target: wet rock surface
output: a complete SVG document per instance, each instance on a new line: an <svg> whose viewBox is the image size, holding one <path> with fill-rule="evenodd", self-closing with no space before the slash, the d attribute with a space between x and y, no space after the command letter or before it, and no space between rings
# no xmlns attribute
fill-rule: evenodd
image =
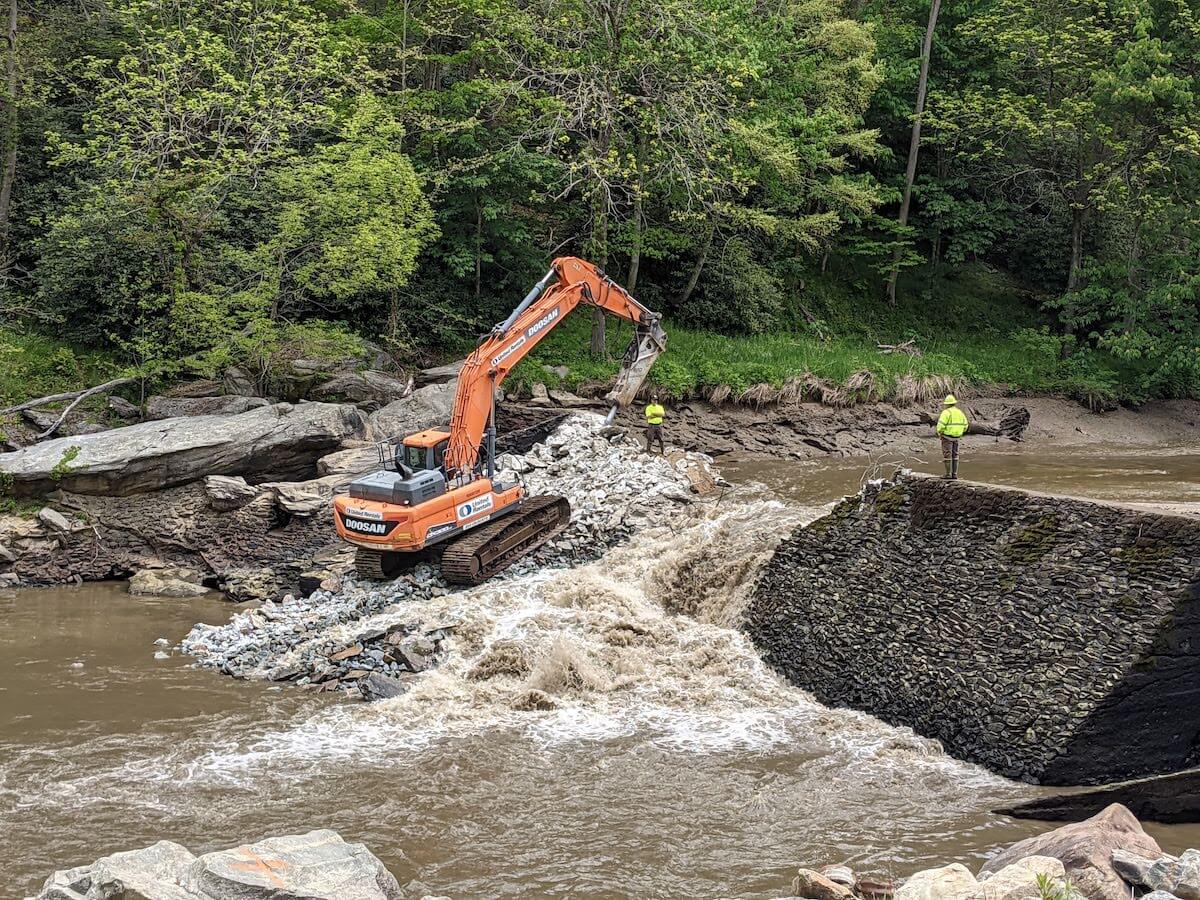
<svg viewBox="0 0 1200 900"><path fill-rule="evenodd" d="M305 898L309 900L400 900L404 895L397 880L363 844L347 842L333 830L317 830L301 835L274 837L197 857L181 845L164 840L146 849L114 853L89 865L55 872L33 900L97 900L121 898L149 900L278 900L282 898Z"/></svg>
<svg viewBox="0 0 1200 900"><path fill-rule="evenodd" d="M1200 522L1075 499L916 476L869 485L860 496L843 501L829 515L794 533L764 570L746 617L746 630L773 667L826 703L852 706L942 741L948 752L1011 776L1059 784L1091 783L1182 768L1191 763L1200 724L1200 659L1186 649L1200 643Z"/></svg>
<svg viewBox="0 0 1200 900"><path fill-rule="evenodd" d="M432 565L423 562L395 581L380 583L358 581L351 570L348 551L332 567L338 576L337 591L318 589L303 598L292 595L233 617L227 625L197 625L180 646L204 665L238 677L293 681L327 690L342 688L372 699L403 692L393 681L434 668L452 649L458 620L421 621L415 612L406 616L406 607L462 591L446 583ZM678 451L666 457L645 455L635 441L618 434L609 439L601 435L602 418L585 414L572 417L526 454L503 454L498 461L505 479L522 478L531 495L556 494L567 497L572 506L571 525L546 545L476 591L486 593L488 585L548 568L559 568L595 559L606 549L622 542L637 530L668 521L697 497L688 472L708 469L707 457ZM388 680L373 679L360 687L356 684L372 674Z"/></svg>
<svg viewBox="0 0 1200 900"><path fill-rule="evenodd" d="M202 581L200 573L194 570L182 568L166 568L157 570L147 569L136 572L129 580L129 592L134 595L179 598L202 596L208 592Z"/></svg>

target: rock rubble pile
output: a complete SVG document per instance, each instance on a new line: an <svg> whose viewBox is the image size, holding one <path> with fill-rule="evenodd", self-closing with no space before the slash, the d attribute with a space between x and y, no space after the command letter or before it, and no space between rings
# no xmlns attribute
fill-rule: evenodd
<svg viewBox="0 0 1200 900"><path fill-rule="evenodd" d="M1142 894L1142 900L1200 900L1200 851L1188 850L1180 857L1165 855L1127 807L1114 803L1091 818L1022 840L996 853L976 875L960 863L919 871L906 878L901 885L861 878L845 866L826 866L818 870L801 867L792 883L792 895L815 900L872 900L889 897L893 900L1113 900L1129 900L1135 889L1153 892Z"/></svg>
<svg viewBox="0 0 1200 900"><path fill-rule="evenodd" d="M424 601L456 593L429 564L423 564L389 584L358 581L349 571L334 572L308 598L291 596L236 615L225 625L196 625L180 646L204 665L237 677L292 681L322 690L354 689L369 699L403 693L411 679L434 666L451 651L458 620L424 621L415 608ZM522 478L531 495L556 493L572 503L572 522L560 535L498 578L519 578L539 569L570 566L593 559L642 528L666 522L715 483L707 456L679 451L665 457L645 455L637 442L621 431L605 431L601 417L582 413L565 420L548 438L523 454L506 454L500 458L503 479ZM403 615L401 603L414 608L410 618Z"/></svg>

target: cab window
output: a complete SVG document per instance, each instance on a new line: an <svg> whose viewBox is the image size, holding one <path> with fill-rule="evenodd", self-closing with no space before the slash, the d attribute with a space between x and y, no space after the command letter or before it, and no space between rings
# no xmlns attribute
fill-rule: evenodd
<svg viewBox="0 0 1200 900"><path fill-rule="evenodd" d="M446 453L448 448L449 440L447 439L440 442L434 447L433 456L433 469L443 468Z"/></svg>
<svg viewBox="0 0 1200 900"><path fill-rule="evenodd" d="M425 452L425 448L414 446L405 445L403 449L403 462L409 468L417 471L424 470L426 466Z"/></svg>

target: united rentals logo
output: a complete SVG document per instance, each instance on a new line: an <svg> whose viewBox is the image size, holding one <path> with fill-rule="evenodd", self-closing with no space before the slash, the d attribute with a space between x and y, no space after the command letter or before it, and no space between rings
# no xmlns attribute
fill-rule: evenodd
<svg viewBox="0 0 1200 900"><path fill-rule="evenodd" d="M343 515L343 523L348 530L365 535L380 536L385 536L398 524L394 522L382 522L366 521Z"/></svg>
<svg viewBox="0 0 1200 900"><path fill-rule="evenodd" d="M493 498L491 494L487 494L470 501L459 505L456 511L457 520L461 521L493 508Z"/></svg>
<svg viewBox="0 0 1200 900"><path fill-rule="evenodd" d="M523 335L494 357L491 361L493 367L498 366L505 360L526 343L526 336Z"/></svg>

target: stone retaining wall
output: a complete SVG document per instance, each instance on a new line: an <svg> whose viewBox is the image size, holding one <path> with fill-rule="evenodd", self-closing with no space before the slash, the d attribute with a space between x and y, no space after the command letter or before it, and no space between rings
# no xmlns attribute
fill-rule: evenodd
<svg viewBox="0 0 1200 900"><path fill-rule="evenodd" d="M765 568L745 617L745 628L772 666L825 703L858 708L940 740L949 753L1014 777L1054 784L1094 783L1182 769L1200 762L1200 520L1146 513L1072 498L1048 496L984 485L904 475L895 482L873 485L790 537Z"/></svg>

